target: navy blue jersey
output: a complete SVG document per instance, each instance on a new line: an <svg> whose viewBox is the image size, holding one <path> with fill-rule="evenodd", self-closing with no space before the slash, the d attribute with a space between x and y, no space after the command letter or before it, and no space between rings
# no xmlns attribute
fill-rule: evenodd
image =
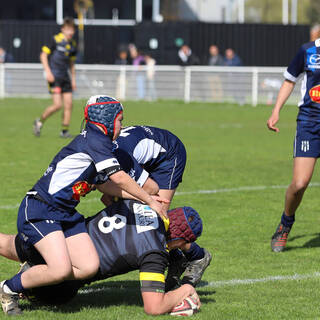
<svg viewBox="0 0 320 320"><path fill-rule="evenodd" d="M130 126L122 129L120 135L114 143L116 149L118 148L124 150L133 156L137 160L139 164L142 164L147 171L151 172L153 167L157 166L165 160L172 157L176 151L176 145L182 142L173 134L167 130L148 126Z"/></svg>
<svg viewBox="0 0 320 320"><path fill-rule="evenodd" d="M301 100L298 105L300 109L298 116L298 120L303 120L320 122L320 39L315 40L317 41L307 43L302 46L292 61L284 74L286 79L295 82L300 75L303 76L301 88Z"/></svg>
<svg viewBox="0 0 320 320"><path fill-rule="evenodd" d="M112 152L112 140L98 129L95 125L88 123L85 129L57 154L50 164L44 174L37 183L33 187L45 201L54 207L59 207L71 211L78 204L81 196L83 196L91 190L91 186L97 173L102 172L108 176L120 170L121 170L120 164Z"/></svg>
<svg viewBox="0 0 320 320"><path fill-rule="evenodd" d="M166 241L165 234L166 233L164 224L161 218L152 210L148 206L134 201L127 200L117 202L92 217L87 219L87 226L88 232L97 250L100 260L100 268L96 279L102 279L140 269L140 272L146 272L157 273L156 279L161 274L163 279L167 261ZM147 271L143 267L145 259L149 260L147 256L150 255L154 256L154 254L159 257L155 266Z"/></svg>
<svg viewBox="0 0 320 320"><path fill-rule="evenodd" d="M60 34L54 35L50 45L46 46L46 45L42 47L42 51L49 55L49 65L52 72L55 77L60 78L68 78L68 71L70 67L70 61L75 60L77 52L75 39L68 41L62 33L58 33Z"/></svg>

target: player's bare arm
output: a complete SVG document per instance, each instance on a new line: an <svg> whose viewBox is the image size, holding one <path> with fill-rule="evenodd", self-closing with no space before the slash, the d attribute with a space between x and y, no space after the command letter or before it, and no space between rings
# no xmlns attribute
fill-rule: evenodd
<svg viewBox="0 0 320 320"><path fill-rule="evenodd" d="M48 82L54 82L55 79L50 68L48 60L48 54L45 52L41 52L40 56L40 60L44 68L45 74L46 74L46 78Z"/></svg>
<svg viewBox="0 0 320 320"><path fill-rule="evenodd" d="M200 300L193 286L185 284L175 290L166 293L150 292L142 292L142 296L144 305L144 310L147 314L154 315L158 315L167 313L171 312L173 308L189 296L194 295L197 299L199 301L198 304L200 307Z"/></svg>
<svg viewBox="0 0 320 320"><path fill-rule="evenodd" d="M114 182L117 186L131 195L136 199L140 200L147 204L161 216L166 218L167 216L166 210L164 210L160 202L159 202L154 199L144 190L127 174L123 171L118 171L110 176L110 180ZM163 199L164 203L167 200Z"/></svg>
<svg viewBox="0 0 320 320"><path fill-rule="evenodd" d="M71 60L70 62L70 66L71 80L72 90L76 90L76 77L75 68L75 64L74 60Z"/></svg>
<svg viewBox="0 0 320 320"><path fill-rule="evenodd" d="M279 128L275 126L279 120L279 117L280 111L284 105L288 98L292 92L295 86L295 82L290 81L286 79L283 83L279 91L276 102L271 115L267 122L267 125L270 130L277 132L279 132Z"/></svg>

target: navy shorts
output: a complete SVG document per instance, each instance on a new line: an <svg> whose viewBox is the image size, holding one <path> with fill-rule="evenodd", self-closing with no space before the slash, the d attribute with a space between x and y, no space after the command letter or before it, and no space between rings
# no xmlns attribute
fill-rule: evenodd
<svg viewBox="0 0 320 320"><path fill-rule="evenodd" d="M175 151L170 154L173 154L163 161L150 172L150 177L156 181L160 189L172 190L177 188L182 179L186 163L186 151L183 143L179 141L176 145ZM148 171L148 168L145 169Z"/></svg>
<svg viewBox="0 0 320 320"><path fill-rule="evenodd" d="M56 93L63 93L72 92L72 88L70 78L66 77L67 78L55 78L55 81L53 82L48 82L49 93L53 94Z"/></svg>
<svg viewBox="0 0 320 320"><path fill-rule="evenodd" d="M297 125L296 134L294 142L294 146L293 155L295 157L303 157L320 158L320 123L316 122L306 121L297 121Z"/></svg>
<svg viewBox="0 0 320 320"><path fill-rule="evenodd" d="M83 232L87 233L84 217L76 211L71 214L63 210L55 208L30 196L26 196L21 203L18 213L17 226L19 235L24 241L30 245L34 245L35 244L47 235L55 231L61 230L64 234L66 238Z"/></svg>

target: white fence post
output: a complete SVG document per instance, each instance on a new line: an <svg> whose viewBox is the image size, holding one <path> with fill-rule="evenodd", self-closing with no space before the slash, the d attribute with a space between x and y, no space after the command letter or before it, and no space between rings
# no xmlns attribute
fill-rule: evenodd
<svg viewBox="0 0 320 320"><path fill-rule="evenodd" d="M5 69L4 64L0 64L0 97L2 100L5 96Z"/></svg>
<svg viewBox="0 0 320 320"><path fill-rule="evenodd" d="M126 68L125 66L121 66L120 68L119 83L119 100L125 100L126 96Z"/></svg>
<svg viewBox="0 0 320 320"><path fill-rule="evenodd" d="M258 70L257 68L253 68L252 73L252 106L255 107L257 106L258 100Z"/></svg>
<svg viewBox="0 0 320 320"><path fill-rule="evenodd" d="M185 70L185 85L184 90L184 101L185 103L189 103L190 102L190 98L191 82L191 69L188 67L186 67Z"/></svg>

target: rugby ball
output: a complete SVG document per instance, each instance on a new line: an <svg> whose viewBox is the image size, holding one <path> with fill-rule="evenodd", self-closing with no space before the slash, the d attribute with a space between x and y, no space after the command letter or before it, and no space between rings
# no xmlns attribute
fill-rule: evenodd
<svg viewBox="0 0 320 320"><path fill-rule="evenodd" d="M197 300L194 296L190 296L186 298L180 303L175 307L173 309L170 314L170 315L175 316L191 316L199 310L200 306Z"/></svg>

